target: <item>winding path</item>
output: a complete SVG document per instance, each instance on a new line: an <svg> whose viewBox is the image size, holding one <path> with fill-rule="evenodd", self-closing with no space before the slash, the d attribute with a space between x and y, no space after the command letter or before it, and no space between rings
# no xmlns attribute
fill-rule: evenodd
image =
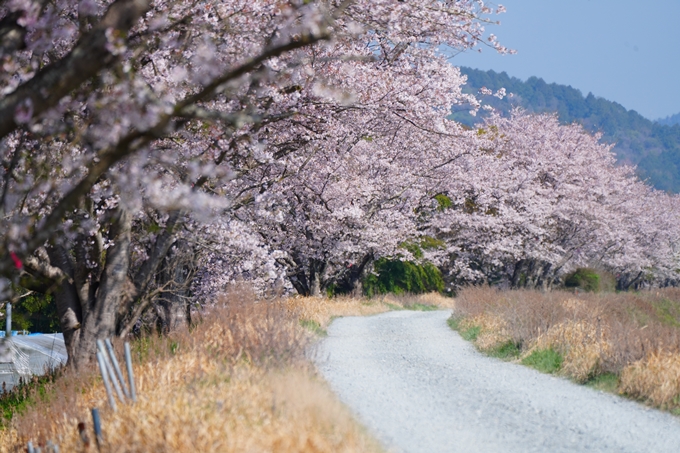
<svg viewBox="0 0 680 453"><path fill-rule="evenodd" d="M641 405L518 365L483 356L446 325L449 312L395 311L375 316L336 319L328 330L328 335L319 346L316 358L318 368L339 396L390 451L414 453L463 452L680 452L680 418Z"/></svg>

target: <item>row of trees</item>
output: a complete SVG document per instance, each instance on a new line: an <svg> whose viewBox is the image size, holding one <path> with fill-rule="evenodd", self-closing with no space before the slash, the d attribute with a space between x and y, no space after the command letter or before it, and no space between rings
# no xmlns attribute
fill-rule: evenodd
<svg viewBox="0 0 680 453"><path fill-rule="evenodd" d="M394 171L376 164L369 170L342 154L374 135L398 130L398 124L425 120L464 97L460 92L461 77L436 50L444 44L463 49L479 44L491 10L478 0L433 2L424 9L421 2L388 0L324 1L233 0L188 2L181 0L17 0L0 4L0 85L3 89L0 100L0 271L3 297L12 298L21 288L53 295L72 365L89 361L97 338L127 334L151 308L165 329L185 320L188 299L212 292L222 272L271 278L283 265L300 291L317 291L320 276L329 271L296 234L325 245L338 238L332 220L315 226L323 237L316 237L301 223L283 224L307 211L307 225L322 217L324 200L338 220L362 219L351 207L337 211L327 196L328 181L350 170L370 181L371 172ZM377 216L391 216L376 199L371 201ZM358 196L368 195L359 186L344 184ZM361 247L345 237L348 254ZM391 204L399 204L397 186ZM493 39L484 43L503 50ZM279 252L269 245L284 242ZM313 168L321 161L327 170ZM342 192L342 182L331 189Z"/></svg>
<svg viewBox="0 0 680 453"><path fill-rule="evenodd" d="M430 261L445 270L450 283L501 281L514 286L549 286L569 269L582 264L598 264L619 272L622 285L674 282L677 199L647 188L626 168L614 167L610 149L575 126L560 126L554 117L533 117L517 112L511 120L492 116L481 130L471 130L446 118L454 104L480 108L477 99L461 91L466 79L437 51L445 44L462 50L483 44L505 53L494 37L484 38L484 27L493 11L480 0L423 2L415 0L296 1L70 0L20 0L0 5L0 86L4 87L0 100L0 264L2 297L15 300L27 290L53 296L72 365L89 362L98 338L127 334L148 319L165 331L190 320L191 304L208 302L231 281L245 278L262 291L277 288L314 296L331 287L343 291L354 291L377 259Z"/></svg>

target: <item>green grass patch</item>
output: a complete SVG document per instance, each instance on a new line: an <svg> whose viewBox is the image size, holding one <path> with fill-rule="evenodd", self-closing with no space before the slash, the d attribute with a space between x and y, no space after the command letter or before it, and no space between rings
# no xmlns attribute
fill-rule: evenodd
<svg viewBox="0 0 680 453"><path fill-rule="evenodd" d="M319 336L323 337L327 336L327 331L317 322L313 320L301 319L299 322L302 327L307 329Z"/></svg>
<svg viewBox="0 0 680 453"><path fill-rule="evenodd" d="M536 369L541 372L551 374L557 372L561 367L563 360L562 354L550 348L546 349L538 349L533 352L522 360L522 364Z"/></svg>
<svg viewBox="0 0 680 453"><path fill-rule="evenodd" d="M481 326L477 326L475 325L465 329L459 330L459 332L462 338L467 341L475 341L481 332Z"/></svg>
<svg viewBox="0 0 680 453"><path fill-rule="evenodd" d="M451 316L447 321L447 323L452 330L458 331L460 323L463 319L464 318Z"/></svg>
<svg viewBox="0 0 680 453"><path fill-rule="evenodd" d="M10 391L4 393L0 393L0 429L8 426L14 414L20 414L25 412L25 410L31 406L47 400L48 396L47 384L53 382L56 377L56 375L36 376L15 387Z"/></svg>
<svg viewBox="0 0 680 453"><path fill-rule="evenodd" d="M520 345L512 341L509 341L501 345L488 351L487 350L487 354L494 357L506 360L510 360L519 357L521 350Z"/></svg>
<svg viewBox="0 0 680 453"><path fill-rule="evenodd" d="M447 321L447 323L451 329L457 331L465 341L475 341L481 332L481 326L474 325L467 328L461 328L460 324L463 320L463 318L458 318L451 316Z"/></svg>
<svg viewBox="0 0 680 453"><path fill-rule="evenodd" d="M680 302L664 298L663 299L652 302L658 319L665 324L675 327L680 327Z"/></svg>
<svg viewBox="0 0 680 453"><path fill-rule="evenodd" d="M605 374L598 375L594 377L585 383L586 386L593 388L597 390L603 391L616 394L619 382L619 376L613 373L603 373Z"/></svg>

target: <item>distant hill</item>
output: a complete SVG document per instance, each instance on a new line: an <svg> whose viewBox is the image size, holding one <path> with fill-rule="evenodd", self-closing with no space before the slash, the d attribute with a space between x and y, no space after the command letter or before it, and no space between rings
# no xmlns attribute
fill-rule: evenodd
<svg viewBox="0 0 680 453"><path fill-rule="evenodd" d="M657 123L664 125L672 126L678 124L680 124L680 113L679 113L672 115L665 118L656 120Z"/></svg>
<svg viewBox="0 0 680 453"><path fill-rule="evenodd" d="M672 121L676 116L680 118L680 114L666 119L663 124L649 120L633 110L627 110L618 103L597 97L590 93L585 97L581 91L570 86L548 83L538 77L532 77L525 81L509 76L506 72L484 71L464 67L460 70L468 77L468 84L463 91L476 94L484 87L494 91L504 87L510 95L501 100L492 96L479 96L484 103L490 105L506 116L514 106L518 106L535 113L556 112L563 123L579 122L591 132L599 131L603 133L603 140L610 143L616 143L614 150L619 160L629 164L637 165L640 177L647 180L656 188L676 193L680 192L680 124L668 124L666 120ZM481 110L475 118L465 110L452 112L451 118L471 126L480 121L488 112Z"/></svg>

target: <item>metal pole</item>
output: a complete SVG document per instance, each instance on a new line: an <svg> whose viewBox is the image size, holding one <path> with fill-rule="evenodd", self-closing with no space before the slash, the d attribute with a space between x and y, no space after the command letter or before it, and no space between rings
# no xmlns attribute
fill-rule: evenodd
<svg viewBox="0 0 680 453"><path fill-rule="evenodd" d="M6 305L6 329L5 334L6 338L7 338L11 337L12 333L12 304L8 302Z"/></svg>
<svg viewBox="0 0 680 453"><path fill-rule="evenodd" d="M132 366L130 346L128 342L125 342L125 358L127 370L131 398L133 402L136 402L136 388L135 383Z"/></svg>
<svg viewBox="0 0 680 453"><path fill-rule="evenodd" d="M121 402L125 402L124 396L122 390L118 381L115 375L113 367L110 362L108 357L102 340L97 340L97 345L107 369L107 373L112 383L118 397Z"/></svg>
<svg viewBox="0 0 680 453"><path fill-rule="evenodd" d="M97 351L96 355L102 377L106 391L109 403L114 412L116 411L116 405L115 400L112 393L111 386L108 376L107 369L104 359L101 353Z"/></svg>
<svg viewBox="0 0 680 453"><path fill-rule="evenodd" d="M122 387L124 393L127 398L130 398L130 394L121 371L118 360L117 359L110 339L106 339L105 343L108 353L113 365L114 369Z"/></svg>
<svg viewBox="0 0 680 453"><path fill-rule="evenodd" d="M92 408L91 411L92 416L96 442L97 444L97 449L101 452L101 445L103 441L100 416L99 412L97 408Z"/></svg>

